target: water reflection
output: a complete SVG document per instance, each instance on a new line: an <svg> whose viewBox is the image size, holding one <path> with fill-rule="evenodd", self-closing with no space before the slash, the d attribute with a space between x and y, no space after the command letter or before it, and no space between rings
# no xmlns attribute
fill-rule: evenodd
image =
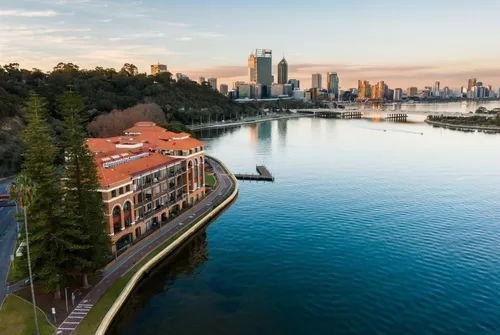
<svg viewBox="0 0 500 335"><path fill-rule="evenodd" d="M129 297L125 306L121 309L119 314L111 328L110 335L126 334L131 321L135 318L141 315L141 308L156 297L159 292L165 292L169 290L171 285L177 280L181 280L195 275L199 267L208 260L208 246L206 228L205 228L194 236L178 251L158 265L134 291L134 293Z"/></svg>
<svg viewBox="0 0 500 335"><path fill-rule="evenodd" d="M280 147L285 147L286 145L287 127L288 123L288 119L281 119L277 121L278 133L279 136L278 136Z"/></svg>

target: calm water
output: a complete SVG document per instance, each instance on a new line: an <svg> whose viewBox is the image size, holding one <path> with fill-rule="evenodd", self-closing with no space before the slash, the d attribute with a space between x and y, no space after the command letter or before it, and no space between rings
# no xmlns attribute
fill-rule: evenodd
<svg viewBox="0 0 500 335"><path fill-rule="evenodd" d="M208 142L208 151L220 158L235 172L253 172L256 164L265 163L276 176L275 184L241 182L238 200L182 251L159 268L141 285L122 311L110 334L253 334L454 334L500 334L500 136L458 132L431 127L422 123L402 124L359 120L303 119L269 122L254 126L235 128L217 135L206 131L203 135Z"/></svg>

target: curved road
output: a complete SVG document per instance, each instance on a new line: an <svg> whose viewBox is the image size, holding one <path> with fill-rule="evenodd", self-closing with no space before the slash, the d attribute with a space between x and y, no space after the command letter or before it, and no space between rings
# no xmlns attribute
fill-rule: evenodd
<svg viewBox="0 0 500 335"><path fill-rule="evenodd" d="M103 279L90 290L89 292L73 310L70 314L59 326L55 333L58 335L69 335L74 331L92 307L112 284L118 279L127 273L135 264L139 262L153 250L174 235L186 225L192 221L204 216L211 211L214 203L228 196L232 185L232 180L225 172L223 168L215 161L207 157L215 172L218 177L219 183L217 187L205 198L190 209L177 217L145 240L135 245L125 254L121 256L114 262L105 269Z"/></svg>
<svg viewBox="0 0 500 335"><path fill-rule="evenodd" d="M13 255L16 241L16 225L13 219L13 214L15 210L15 207L0 207L0 307L9 290L6 286L6 280L10 265L10 260L12 253ZM12 180L5 180L0 183L0 194L7 194L7 188L11 181Z"/></svg>

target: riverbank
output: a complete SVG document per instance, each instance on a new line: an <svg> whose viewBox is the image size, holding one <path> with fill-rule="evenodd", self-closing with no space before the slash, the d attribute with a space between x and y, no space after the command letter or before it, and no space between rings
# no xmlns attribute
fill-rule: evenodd
<svg viewBox="0 0 500 335"><path fill-rule="evenodd" d="M251 124L255 124L268 121L285 119L305 117L310 115L306 115L293 113L279 116L268 116L251 118L243 120L231 122L223 122L204 124L198 125L186 126L192 131L208 129L217 128L221 128Z"/></svg>
<svg viewBox="0 0 500 335"><path fill-rule="evenodd" d="M496 133L500 133L500 127L475 126L466 125L462 125L446 123L427 120L425 120L426 123L435 126L445 128L450 128L459 130L462 129L476 130L485 131L491 131Z"/></svg>
<svg viewBox="0 0 500 335"><path fill-rule="evenodd" d="M106 269L103 277L82 300L85 305L91 307L83 319L75 319L71 315L65 320L70 324L62 323L56 332L61 335L67 335L73 333L83 335L96 333L96 329L107 329L124 302L135 286L150 269L179 246L196 231L213 219L226 207L234 201L238 191L237 182L227 168L217 159L207 156L210 161L219 182L211 193L187 212L182 214L173 222L166 226L147 242L126 255L116 263Z"/></svg>

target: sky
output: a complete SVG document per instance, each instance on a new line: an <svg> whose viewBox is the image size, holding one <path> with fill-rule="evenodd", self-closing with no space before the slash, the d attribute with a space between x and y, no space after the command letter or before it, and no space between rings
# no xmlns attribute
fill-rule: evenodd
<svg viewBox="0 0 500 335"><path fill-rule="evenodd" d="M147 0L139 1L115 0L0 0L0 64L16 62L24 68L37 68L50 71L58 62L73 62L82 68L111 67L119 70L124 63L133 63L143 72L150 72L150 64L159 62L168 66L168 70L173 73L181 72L196 80L201 77L218 77L218 84L225 83L231 87L235 80L247 80L247 58L256 48L273 49L273 73L277 79L277 64L284 55L289 65L289 78L301 79L301 87L310 87L312 73L323 73L323 85L326 85L326 72L338 72L341 89L356 87L358 79L374 81L383 80L391 87L432 86L438 80L442 86L457 87L467 85L467 79L476 77L486 85L500 86L500 37L497 26L500 0L485 0L478 2L462 0L353 0L347 1L259 0L245 1L223 0Z"/></svg>

